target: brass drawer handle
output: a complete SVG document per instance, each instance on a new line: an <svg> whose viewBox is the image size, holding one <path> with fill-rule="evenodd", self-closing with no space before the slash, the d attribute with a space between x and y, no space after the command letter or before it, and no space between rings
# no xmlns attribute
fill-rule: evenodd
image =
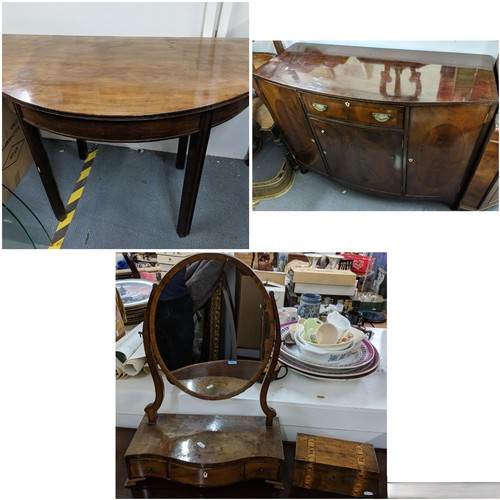
<svg viewBox="0 0 500 500"><path fill-rule="evenodd" d="M391 117L391 114L383 113L372 113L372 115L375 119L376 120L383 123L388 121Z"/></svg>
<svg viewBox="0 0 500 500"><path fill-rule="evenodd" d="M327 110L328 106L324 104L320 104L315 102L312 102L312 107L318 111L323 112Z"/></svg>

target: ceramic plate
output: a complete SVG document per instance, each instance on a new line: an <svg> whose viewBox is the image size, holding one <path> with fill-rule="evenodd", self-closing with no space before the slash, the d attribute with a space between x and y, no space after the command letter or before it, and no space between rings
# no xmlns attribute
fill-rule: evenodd
<svg viewBox="0 0 500 500"><path fill-rule="evenodd" d="M366 376L376 371L380 362L379 352L375 351L375 355L370 363L362 367L356 369L341 371L329 371L319 368L313 368L305 365L299 362L288 359L285 357L280 355L280 361L291 369L303 375L321 380L346 379L353 379Z"/></svg>
<svg viewBox="0 0 500 500"><path fill-rule="evenodd" d="M370 342L365 339L363 339L359 348L356 352L350 354L341 360L335 363L318 363L304 358L301 354L299 348L295 345L290 346L282 343L279 355L302 366L309 367L313 369L320 370L324 373L328 374L334 372L358 369L367 365L373 360L376 350ZM281 325L282 339L287 335L290 323Z"/></svg>
<svg viewBox="0 0 500 500"><path fill-rule="evenodd" d="M356 379L364 377L371 374L377 370L379 365L380 360L378 351L370 364L362 369L358 370L349 371L346 373L340 374L336 374L324 375L305 370L297 366L287 365L290 369L304 376L312 379L325 381L326 380L345 380ZM287 363L282 361L284 365Z"/></svg>
<svg viewBox="0 0 500 500"><path fill-rule="evenodd" d="M116 281L116 287L126 309L130 307L135 307L143 305L147 305L152 289L154 283L152 281L136 279L125 279Z"/></svg>

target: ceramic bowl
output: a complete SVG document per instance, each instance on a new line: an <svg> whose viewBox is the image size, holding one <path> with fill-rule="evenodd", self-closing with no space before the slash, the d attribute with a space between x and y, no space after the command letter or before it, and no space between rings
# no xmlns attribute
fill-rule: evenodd
<svg viewBox="0 0 500 500"><path fill-rule="evenodd" d="M336 328L342 332L343 332L348 329L351 325L350 321L344 316L339 313L338 311L335 311L327 315L327 322L333 324Z"/></svg>
<svg viewBox="0 0 500 500"><path fill-rule="evenodd" d="M278 312L279 316L280 325L290 322L290 318L288 313L283 311Z"/></svg>
<svg viewBox="0 0 500 500"><path fill-rule="evenodd" d="M351 348L354 342L354 341L351 337L349 341L344 342L341 344L319 344L313 339L304 331L297 333L295 339L296 344L300 344L311 347L319 352L339 352Z"/></svg>
<svg viewBox="0 0 500 500"><path fill-rule="evenodd" d="M345 349L338 351L332 350L328 350L322 347L314 346L303 341L297 341L296 344L303 359L311 362L323 364L334 364L342 360L350 354L354 348L354 343L352 340L350 346Z"/></svg>
<svg viewBox="0 0 500 500"><path fill-rule="evenodd" d="M349 338L353 340L354 341L353 352L357 351L359 348L363 339L364 339L364 333L360 330L356 328L352 327L350 327L344 333L344 337L342 338Z"/></svg>
<svg viewBox="0 0 500 500"><path fill-rule="evenodd" d="M296 322L298 323L293 323L290 325L288 330L291 336L292 334L293 338L297 332L298 334L302 333L304 331L304 327L303 324Z"/></svg>
<svg viewBox="0 0 500 500"><path fill-rule="evenodd" d="M337 344L338 340L342 337L342 332L338 330L336 326L330 323L324 323L320 325L316 333L316 340L318 345Z"/></svg>
<svg viewBox="0 0 500 500"><path fill-rule="evenodd" d="M307 318L303 324L304 326L304 330L310 334L315 334L316 332L323 323L322 321L317 318L309 318L308 320Z"/></svg>

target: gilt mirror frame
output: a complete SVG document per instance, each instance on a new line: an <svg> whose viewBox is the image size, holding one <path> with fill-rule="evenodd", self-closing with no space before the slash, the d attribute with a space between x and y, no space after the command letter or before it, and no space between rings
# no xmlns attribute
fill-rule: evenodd
<svg viewBox="0 0 500 500"><path fill-rule="evenodd" d="M162 403L165 395L165 388L160 371L164 373L170 382L184 392L196 398L208 400L219 400L231 398L247 390L263 377L260 395L260 405L266 416L266 426L272 426L272 420L276 415L276 411L267 405L267 392L275 371L278 359L281 339L278 313L273 293L268 293L263 283L251 268L246 264L232 255L217 253L198 253L187 257L172 267L159 283L153 287L145 314L143 334L145 351L154 385L156 394L154 401L145 407L145 411L148 417L149 423L156 423L158 410ZM155 335L155 317L160 296L162 292L175 274L180 270L190 264L204 260L219 260L232 265L244 275L251 278L262 294L262 314L267 314L268 322L268 331L260 332L268 341L263 343L265 347L263 357L259 362L255 361L256 366L260 361L260 366L246 384L236 390L217 396L211 396L193 391L176 378L174 374L168 369L160 354ZM197 366L204 366L203 362Z"/></svg>

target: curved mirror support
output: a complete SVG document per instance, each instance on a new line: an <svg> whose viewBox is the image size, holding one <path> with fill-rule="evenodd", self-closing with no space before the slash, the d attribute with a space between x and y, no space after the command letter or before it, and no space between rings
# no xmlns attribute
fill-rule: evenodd
<svg viewBox="0 0 500 500"><path fill-rule="evenodd" d="M171 269L151 295L148 310L148 327L145 335L149 336L152 355L169 380L178 387L192 396L204 399L228 399L246 390L261 377L268 366L275 341L275 307L261 281L247 265L232 256L220 254L199 254L188 257Z"/></svg>

